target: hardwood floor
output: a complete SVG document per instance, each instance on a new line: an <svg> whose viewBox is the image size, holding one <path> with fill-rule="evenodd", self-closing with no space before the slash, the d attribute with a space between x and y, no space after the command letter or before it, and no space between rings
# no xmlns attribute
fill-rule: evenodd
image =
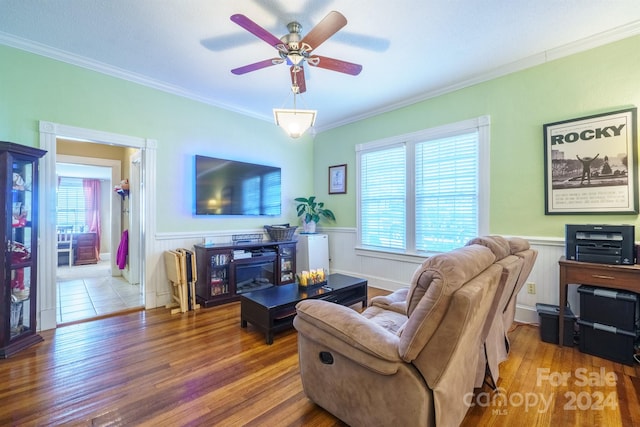
<svg viewBox="0 0 640 427"><path fill-rule="evenodd" d="M344 426L342 422L309 401L303 393L298 368L296 332L292 330L277 334L272 346L265 345L264 336L249 325L247 329L240 329L239 302L172 316L167 309L155 309L77 324L43 332L44 341L0 363L0 425L40 426L47 425L109 425L332 426ZM510 333L512 351L509 360L501 365L502 378L498 384L506 400L494 400L488 388L480 389L473 400L477 405L470 409L463 426L521 425L556 426L621 426L640 425L640 368L625 366L581 353L575 348L568 348L540 342L537 327L522 324ZM555 385L537 372L545 367L550 380L557 380L555 373L571 373L566 385ZM585 376L599 375L603 378L593 378L588 385L580 384ZM615 374L614 385L604 385L605 378ZM383 292L371 288L370 297ZM547 410L541 399L551 400ZM596 408L598 401L604 409Z"/></svg>

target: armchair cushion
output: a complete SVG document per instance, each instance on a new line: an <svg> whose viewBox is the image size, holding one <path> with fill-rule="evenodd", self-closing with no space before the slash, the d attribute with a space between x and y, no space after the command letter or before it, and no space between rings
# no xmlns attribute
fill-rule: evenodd
<svg viewBox="0 0 640 427"><path fill-rule="evenodd" d="M409 291L409 287L404 287L399 289L388 295L384 295L376 296L371 299L370 305L382 308L386 310L391 310L398 313L406 315L407 311L407 306L406 302L408 293Z"/></svg>
<svg viewBox="0 0 640 427"><path fill-rule="evenodd" d="M513 254L524 251L530 249L530 245L528 241L525 239L517 237L511 237L507 239L509 240L508 241L512 255Z"/></svg>
<svg viewBox="0 0 640 427"><path fill-rule="evenodd" d="M425 346L435 331L440 325L450 303L451 295L463 285L489 267L495 261L495 257L489 248L478 245L467 246L445 253L438 254L427 259L415 273L412 282L407 298L407 316L415 321L408 321L401 335L399 349L401 357L407 362L411 362Z"/></svg>
<svg viewBox="0 0 640 427"><path fill-rule="evenodd" d="M386 308L377 306L370 306L361 314L366 318L377 324L387 330L399 336L400 336L404 328L407 318L406 314L394 310L390 308Z"/></svg>
<svg viewBox="0 0 640 427"><path fill-rule="evenodd" d="M484 246L488 248L493 252L496 257L496 260L500 260L506 257L511 254L511 249L509 241L505 238L501 236L482 236L471 239L466 245L471 245L476 244Z"/></svg>
<svg viewBox="0 0 640 427"><path fill-rule="evenodd" d="M481 336L482 342L476 377L476 387L480 387L484 381L487 368L495 386L499 377L499 364L508 358L508 337L507 332L513 320L517 294L527 278L532 268L537 252L531 249L528 241L519 237L481 236L470 240L467 245L480 244L492 249L498 260L497 262L503 269L502 277Z"/></svg>

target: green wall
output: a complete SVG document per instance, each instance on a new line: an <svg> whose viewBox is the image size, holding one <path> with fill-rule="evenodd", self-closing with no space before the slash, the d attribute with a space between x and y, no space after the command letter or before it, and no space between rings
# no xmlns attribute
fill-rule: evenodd
<svg viewBox="0 0 640 427"><path fill-rule="evenodd" d="M337 214L339 227L355 227L355 145L361 143L484 115L491 116L491 145L490 232L513 235L563 237L565 223L595 222L600 223L637 223L637 215L544 215L543 124L640 105L640 35L495 79L351 124L319 133L312 142L308 135L296 140L289 139L275 125L95 72L0 45L0 139L38 147L38 120L157 140L157 228L159 232L188 232L245 229L283 221L296 222L293 198L313 193ZM193 157L196 153L281 166L283 170L283 214L281 218L221 218L195 217L192 213ZM348 193L343 195L328 195L327 166L348 164Z"/></svg>
<svg viewBox="0 0 640 427"><path fill-rule="evenodd" d="M308 135L296 140L289 139L274 123L255 119L137 84L12 48L0 45L0 139L35 147L39 146L38 122L42 120L78 127L157 140L157 181L151 184L157 187L157 232L187 232L249 229L279 222L297 222L293 198L308 194L313 187L312 140ZM195 154L227 158L282 167L283 193L283 215L277 218L269 217L234 218L230 217L196 217L193 213L193 160Z"/></svg>
<svg viewBox="0 0 640 427"><path fill-rule="evenodd" d="M434 98L397 110L321 133L315 138L315 192L336 214L339 226L352 227L356 226L355 161L355 145L483 115L491 116L490 233L529 236L563 237L565 223L580 223L637 224L637 215L544 215L544 153L543 124L628 108L640 104L640 35L550 62ZM348 193L344 195L327 195L327 166L348 163Z"/></svg>

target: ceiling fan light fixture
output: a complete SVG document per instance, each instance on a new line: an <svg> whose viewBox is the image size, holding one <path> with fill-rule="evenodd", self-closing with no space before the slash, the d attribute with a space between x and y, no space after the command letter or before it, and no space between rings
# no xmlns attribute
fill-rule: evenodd
<svg viewBox="0 0 640 427"><path fill-rule="evenodd" d="M275 109L274 107L273 111L276 124L282 128L286 132L289 137L296 139L303 135L308 129L314 125L316 117L317 111L315 110L280 109Z"/></svg>
<svg viewBox="0 0 640 427"><path fill-rule="evenodd" d="M304 60L304 56L302 54L295 52L290 52L287 56L287 57L291 62L293 65L298 66Z"/></svg>

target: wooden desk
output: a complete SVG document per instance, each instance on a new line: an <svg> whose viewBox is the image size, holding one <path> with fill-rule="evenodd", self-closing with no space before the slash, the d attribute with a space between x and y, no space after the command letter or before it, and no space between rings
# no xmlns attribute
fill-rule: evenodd
<svg viewBox="0 0 640 427"><path fill-rule="evenodd" d="M640 265L614 265L583 262L566 260L563 255L559 261L559 337L564 337L564 310L567 303L567 288L569 284L580 284L625 290L633 292L640 293ZM563 339L559 338L559 345L562 346Z"/></svg>

